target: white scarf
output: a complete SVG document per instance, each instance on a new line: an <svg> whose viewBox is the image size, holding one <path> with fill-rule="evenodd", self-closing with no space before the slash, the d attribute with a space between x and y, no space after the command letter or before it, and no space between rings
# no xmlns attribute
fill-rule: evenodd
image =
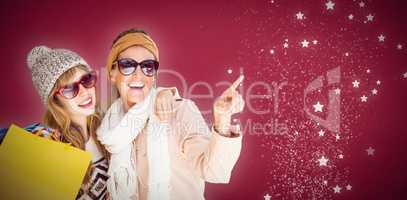
<svg viewBox="0 0 407 200"><path fill-rule="evenodd" d="M101 125L97 131L98 138L101 142L111 154L108 172L109 178L107 182L107 188L113 200L128 200L134 198L139 199L136 163L132 146L134 141L144 128L146 128L147 138L147 151L149 171L148 188L148 200L169 200L170 162L168 148L168 133L167 135L168 124L160 122L158 118L154 115L154 109L156 94L156 89L152 88L149 94L144 101L133 106L125 114L123 104L120 98L115 101L109 109L103 119Z"/></svg>

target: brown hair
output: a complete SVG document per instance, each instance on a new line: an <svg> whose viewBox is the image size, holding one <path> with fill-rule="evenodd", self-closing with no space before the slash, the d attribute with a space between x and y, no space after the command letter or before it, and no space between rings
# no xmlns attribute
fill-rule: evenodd
<svg viewBox="0 0 407 200"><path fill-rule="evenodd" d="M83 130L76 124L72 121L70 116L54 94L55 94L56 90L70 81L77 71L81 70L88 72L89 70L85 66L79 65L68 70L63 74L59 77L50 94L47 101L47 109L44 118L44 123L51 128L56 129L61 135L60 141L64 142L69 143L73 146L80 149L85 150L86 139L81 133ZM101 118L99 112L97 111L98 107L98 102L97 104L95 113L87 117L87 131L89 135L88 138L92 137L97 145L98 149L107 160L108 158L108 153L105 149L96 138L96 130L99 126L101 122ZM84 183L88 183L90 179L90 174L93 169L89 167L84 180Z"/></svg>

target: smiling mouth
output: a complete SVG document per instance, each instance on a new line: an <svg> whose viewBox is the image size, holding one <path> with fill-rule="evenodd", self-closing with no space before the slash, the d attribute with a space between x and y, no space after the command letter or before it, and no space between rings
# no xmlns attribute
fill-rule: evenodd
<svg viewBox="0 0 407 200"><path fill-rule="evenodd" d="M90 107L92 104L93 103L92 98L89 98L83 102L80 104L79 103L79 107L86 108Z"/></svg>
<svg viewBox="0 0 407 200"><path fill-rule="evenodd" d="M143 89L145 85L145 84L141 82L136 82L138 83L132 83L128 84L128 87L131 89Z"/></svg>

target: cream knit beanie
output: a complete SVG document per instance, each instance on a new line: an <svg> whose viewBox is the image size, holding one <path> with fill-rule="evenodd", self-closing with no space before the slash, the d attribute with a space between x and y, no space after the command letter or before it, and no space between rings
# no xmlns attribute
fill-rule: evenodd
<svg viewBox="0 0 407 200"><path fill-rule="evenodd" d="M61 75L69 69L79 65L82 65L90 69L89 65L88 65L84 59L74 52L64 49L52 49L45 46L38 46L33 48L30 52L27 57L27 65L31 70L33 83L39 94L42 101L45 106L47 105L47 100L50 93L56 82Z"/></svg>

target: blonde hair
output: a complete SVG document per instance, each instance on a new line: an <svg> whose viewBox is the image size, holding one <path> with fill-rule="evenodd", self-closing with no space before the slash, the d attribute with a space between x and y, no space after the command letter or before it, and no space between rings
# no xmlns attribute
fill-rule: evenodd
<svg viewBox="0 0 407 200"><path fill-rule="evenodd" d="M81 132L85 130L83 130L76 124L72 121L69 114L59 101L54 94L56 93L57 89L69 83L69 82L76 73L81 70L87 72L89 71L85 66L79 65L70 69L65 72L59 77L50 94L47 100L47 108L46 112L44 116L44 123L51 128L56 129L61 135L60 141L69 143L73 146L80 149L85 150L86 139ZM96 130L99 126L101 122L101 118L98 109L98 101L96 101L96 109L95 113L87 117L87 130L89 137L87 138L93 137L96 144L99 150L104 156L108 160L108 154L104 147L100 143L96 138ZM85 177L84 181L85 183L89 182L91 169L88 169L87 175Z"/></svg>

